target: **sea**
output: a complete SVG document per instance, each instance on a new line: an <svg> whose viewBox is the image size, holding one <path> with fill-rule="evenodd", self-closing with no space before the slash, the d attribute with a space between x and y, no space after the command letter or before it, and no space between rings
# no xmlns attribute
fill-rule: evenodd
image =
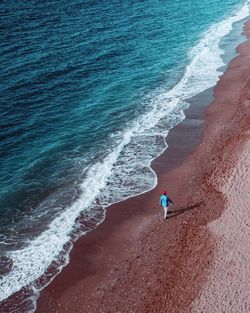
<svg viewBox="0 0 250 313"><path fill-rule="evenodd" d="M233 45L232 32L239 36L243 23L249 15L249 1L231 0L163 0L132 1L128 0L70 0L66 1L50 0L1 0L0 5L0 300L0 312L35 312L38 294L61 270L69 261L69 253L77 239L96 228L105 218L105 211L109 205L148 191L157 185L157 176L150 166L152 161L167 149L167 133L185 118L184 110L189 106L188 99L215 85L223 71L225 64L223 44Z"/></svg>

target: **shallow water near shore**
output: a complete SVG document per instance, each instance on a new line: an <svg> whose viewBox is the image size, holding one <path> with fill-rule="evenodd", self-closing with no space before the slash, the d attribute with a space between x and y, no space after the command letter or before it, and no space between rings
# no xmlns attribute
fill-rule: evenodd
<svg viewBox="0 0 250 313"><path fill-rule="evenodd" d="M233 1L227 15L222 9L220 16L213 17L191 33L185 42L180 38L171 45L162 42L161 51L157 54L155 63L148 59L150 67L146 72L143 64L141 75L128 73L118 79L112 77L111 85L95 77L93 93L97 98L86 101L82 105L80 97L85 95L86 90L90 91L84 84L84 91L79 98L80 88L76 91L67 84L62 88L71 91L61 97L56 96L58 103L49 102L49 106L44 105L48 99L40 102L39 98L32 99L19 83L6 81L7 89L14 89L15 98L12 105L21 104L26 108L22 111L16 107L17 129L11 128L13 116L8 117L6 125L5 141L6 155L3 159L5 180L2 191L3 201L1 226L2 234L1 241L6 271L1 279L1 300L12 294L41 276L53 260L57 260L54 267L68 260L59 251L69 250L72 245L64 246L67 242L83 233L92 229L104 218L104 208L108 205L152 188L156 183L155 173L149 167L151 161L166 149L165 137L170 129L185 117L183 111L188 105L185 100L216 84L219 74L215 69L223 67L221 56L223 52L218 45L222 37L230 31L233 22L240 20L248 15L248 7L231 17L227 18L234 9ZM68 80L80 79L76 69L69 69L56 74L60 79L69 73L78 75ZM25 86L29 89L34 87L38 93L44 82L34 79L38 86ZM220 20L225 17L217 33L218 25L211 26L206 33L205 28ZM54 86L47 86L49 90L60 90L57 79ZM175 48L181 50L174 56L177 60L170 59ZM94 75L100 71L106 74L107 69L97 68ZM35 283L32 289L41 288L43 284ZM105 87L97 84L98 80L108 85ZM94 61L98 64L100 56L96 55ZM187 46L174 47L182 42ZM10 53L12 48L8 48L4 53ZM53 98L54 92L45 96ZM176 40L176 35L167 33ZM15 131L19 134L15 142ZM160 65L157 58L163 58ZM79 224L74 222L80 216ZM26 67L25 59L22 68ZM6 97L11 96L5 91ZM83 69L87 64L81 64ZM56 80L53 76L49 80ZM71 100L76 98L76 103ZM109 55L108 60L113 57Z"/></svg>

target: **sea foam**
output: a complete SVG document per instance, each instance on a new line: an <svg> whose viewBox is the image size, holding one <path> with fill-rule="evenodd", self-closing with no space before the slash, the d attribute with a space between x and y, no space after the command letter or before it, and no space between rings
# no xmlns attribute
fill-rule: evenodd
<svg viewBox="0 0 250 313"><path fill-rule="evenodd" d="M35 281L46 272L53 260L58 260L67 243L72 243L72 231L75 226L75 222L82 211L89 212L98 199L98 205L104 208L110 204L147 191L155 186L157 182L157 177L150 167L151 161L163 152L167 146L165 138L171 128L185 118L183 108L187 107L187 99L215 85L221 73L218 69L224 65L221 55L225 52L219 48L220 40L231 31L233 23L246 18L249 14L248 1L242 8L232 16L210 27L208 31L204 33L201 39L189 53L190 61L181 80L170 90L166 91L162 87L155 91L149 106L150 110L129 125L125 131L115 134L113 138L115 144L112 151L101 161L91 166L88 171L87 175L81 185L81 196L69 207L52 221L47 229L35 239L29 242L23 249L9 252L7 256L13 261L13 270L0 279L0 302L26 286L30 285L39 289ZM64 261L64 266L68 261L67 256Z"/></svg>

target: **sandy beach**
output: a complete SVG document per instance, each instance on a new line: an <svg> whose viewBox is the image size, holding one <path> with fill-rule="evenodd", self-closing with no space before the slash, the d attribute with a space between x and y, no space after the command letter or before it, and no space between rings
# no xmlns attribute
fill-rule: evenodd
<svg viewBox="0 0 250 313"><path fill-rule="evenodd" d="M98 228L77 241L70 255L70 262L48 287L43 290L38 300L36 312L72 312L76 313L161 312L250 312L250 295L249 291L250 277L249 257L250 249L249 239L250 221L249 208L250 170L250 39L238 47L239 56L234 58L214 89L214 99L204 113L204 106L194 107L187 112L187 118L168 135L169 149L152 164L160 182L154 190L110 207L105 220ZM170 210L167 222L163 222L163 212L158 204L160 194L165 188L175 204ZM246 35L250 37L250 21L245 26Z"/></svg>

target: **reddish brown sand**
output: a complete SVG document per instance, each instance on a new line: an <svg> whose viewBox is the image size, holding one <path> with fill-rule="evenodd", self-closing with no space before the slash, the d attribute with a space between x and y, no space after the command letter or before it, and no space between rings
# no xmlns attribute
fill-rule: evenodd
<svg viewBox="0 0 250 313"><path fill-rule="evenodd" d="M205 130L201 142L191 154L193 147L186 143L197 143L202 126L194 110L188 120L175 129L174 135L169 136L168 141L170 146L166 153L154 162L154 167L159 175L159 186L152 191L111 207L104 222L94 231L78 240L70 255L70 263L40 295L37 312L107 313L130 312L172 312L250 312L250 269L249 265L250 245L249 227L250 223L249 205L250 173L249 169L250 129L250 41L246 41L239 48L240 55L233 60L215 88L215 99L206 111ZM167 221L163 222L163 213L158 204L160 191L166 187L175 204ZM249 36L250 32L250 22L246 27ZM168 168L181 164L170 172ZM189 155L184 162L183 155Z"/></svg>

